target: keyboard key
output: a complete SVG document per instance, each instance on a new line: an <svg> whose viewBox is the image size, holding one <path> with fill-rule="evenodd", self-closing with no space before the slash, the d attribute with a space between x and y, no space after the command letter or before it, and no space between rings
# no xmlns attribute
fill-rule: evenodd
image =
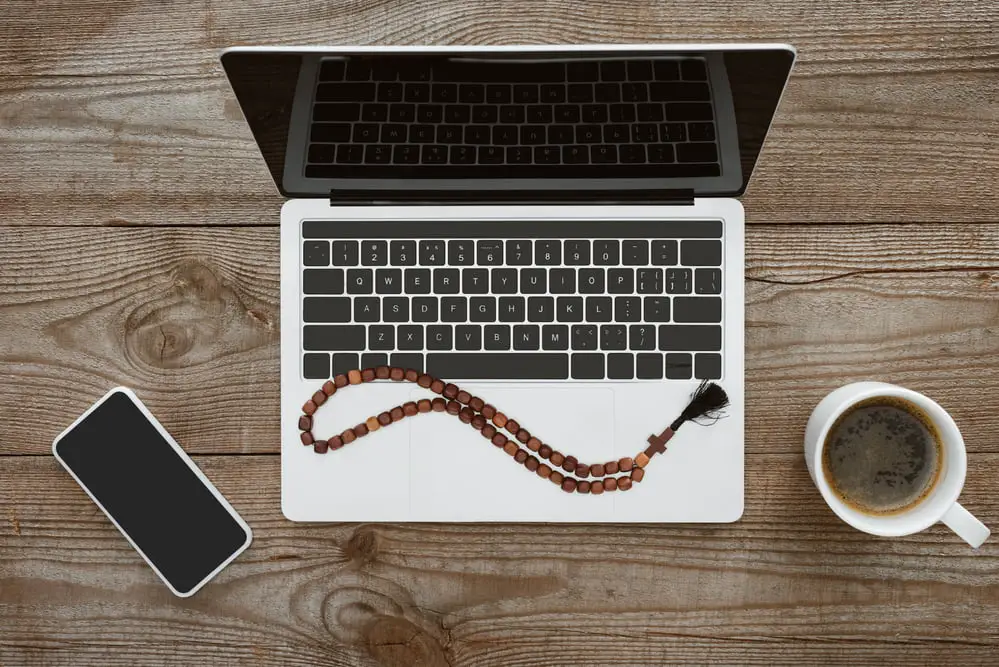
<svg viewBox="0 0 999 667"><path fill-rule="evenodd" d="M562 161L566 164L585 164L589 162L589 150L587 146L563 146L562 151Z"/></svg>
<svg viewBox="0 0 999 667"><path fill-rule="evenodd" d="M485 327L484 336L484 349L492 351L503 350L509 350L511 346L511 334L509 325L493 325Z"/></svg>
<svg viewBox="0 0 999 667"><path fill-rule="evenodd" d="M584 351L597 349L598 331L596 325L575 325L571 327L572 337L571 341L573 350L579 350Z"/></svg>
<svg viewBox="0 0 999 667"><path fill-rule="evenodd" d="M633 355L628 353L607 354L607 378L625 380L633 379L634 375L634 362Z"/></svg>
<svg viewBox="0 0 999 667"><path fill-rule="evenodd" d="M400 241L392 241L390 244L390 261L393 266L412 266L416 264L416 242L411 240L402 240Z"/></svg>
<svg viewBox="0 0 999 667"><path fill-rule="evenodd" d="M373 291L373 271L370 269L348 269L346 276L346 290L348 294L371 294Z"/></svg>
<svg viewBox="0 0 999 667"><path fill-rule="evenodd" d="M548 104L560 103L565 101L565 86L561 84L556 85L542 85L540 88L540 101Z"/></svg>
<svg viewBox="0 0 999 667"><path fill-rule="evenodd" d="M401 124L402 123L413 123L416 119L416 105L410 104L392 104L389 108L389 120L393 123Z"/></svg>
<svg viewBox="0 0 999 667"><path fill-rule="evenodd" d="M662 294L664 289L664 274L662 269L645 268L637 269L637 290L639 294Z"/></svg>
<svg viewBox="0 0 999 667"><path fill-rule="evenodd" d="M402 102L404 94L404 84L393 82L382 82L377 84L377 99L382 102Z"/></svg>
<svg viewBox="0 0 999 667"><path fill-rule="evenodd" d="M514 350L538 350L540 347L540 328L536 325L519 325L513 327L513 346Z"/></svg>
<svg viewBox="0 0 999 667"><path fill-rule="evenodd" d="M346 123L314 123L311 128L310 135L310 141L315 142L342 143L350 141L350 125ZM322 159L318 159L310 153L309 162L333 162L332 158Z"/></svg>
<svg viewBox="0 0 999 667"><path fill-rule="evenodd" d="M542 346L543 350L568 350L569 346L569 333L568 326L564 325L544 325L541 332Z"/></svg>
<svg viewBox="0 0 999 667"><path fill-rule="evenodd" d="M479 164L502 164L505 159L505 153L503 147L493 146L480 146L478 149L478 160Z"/></svg>
<svg viewBox="0 0 999 667"><path fill-rule="evenodd" d="M409 140L411 143L422 144L428 144L434 142L436 137L435 126L431 125L410 125Z"/></svg>
<svg viewBox="0 0 999 667"><path fill-rule="evenodd" d="M707 79L706 67L704 61L699 59L686 59L680 62L680 68L683 79L693 81L703 81Z"/></svg>
<svg viewBox="0 0 999 667"><path fill-rule="evenodd" d="M324 350L331 351L363 351L365 347L365 327L361 325L305 325L303 329L303 349L310 351L320 351Z"/></svg>
<svg viewBox="0 0 999 667"><path fill-rule="evenodd" d="M372 73L370 60L362 59L350 59L346 65L345 78L349 81L366 81L370 78Z"/></svg>
<svg viewBox="0 0 999 667"><path fill-rule="evenodd" d="M546 275L546 270L541 268L527 268L521 269L520 278L520 288L522 293L529 294L543 294L547 292Z"/></svg>
<svg viewBox="0 0 999 667"><path fill-rule="evenodd" d="M601 80L606 81L622 81L626 80L626 66L625 61L614 61L608 60L600 63Z"/></svg>
<svg viewBox="0 0 999 667"><path fill-rule="evenodd" d="M491 140L491 128L486 125L470 125L465 128L465 143L478 145L485 144L489 144Z"/></svg>
<svg viewBox="0 0 999 667"><path fill-rule="evenodd" d="M654 350L656 346L656 331L655 326L647 324L638 324L629 326L629 350Z"/></svg>
<svg viewBox="0 0 999 667"><path fill-rule="evenodd" d="M573 143L574 137L573 127L568 126L562 126L554 125L548 127L548 143L563 145Z"/></svg>
<svg viewBox="0 0 999 667"><path fill-rule="evenodd" d="M636 377L639 379L663 379L663 355L656 353L641 353L636 355Z"/></svg>
<svg viewBox="0 0 999 667"><path fill-rule="evenodd" d="M710 122L692 122L687 125L689 136L691 141L696 142L706 141L713 142L715 138L714 124Z"/></svg>
<svg viewBox="0 0 999 667"><path fill-rule="evenodd" d="M526 109L526 122L533 124L549 124L553 122L553 107L550 105L529 105Z"/></svg>
<svg viewBox="0 0 999 667"><path fill-rule="evenodd" d="M303 245L303 261L306 266L328 266L330 263L330 244L326 241L306 241Z"/></svg>
<svg viewBox="0 0 999 667"><path fill-rule="evenodd" d="M511 87L508 85L502 85L492 84L486 86L486 101L491 104L509 104L512 98L511 91Z"/></svg>
<svg viewBox="0 0 999 667"><path fill-rule="evenodd" d="M582 144L599 143L602 139L602 131L600 125L577 125L575 129L575 137L576 143Z"/></svg>
<svg viewBox="0 0 999 667"><path fill-rule="evenodd" d="M657 125L653 123L638 123L631 126L632 136L632 141L642 144L653 143L659 140Z"/></svg>
<svg viewBox="0 0 999 667"><path fill-rule="evenodd" d="M450 104L444 107L444 119L446 123L463 125L471 122L471 109L468 105L462 104Z"/></svg>
<svg viewBox="0 0 999 667"><path fill-rule="evenodd" d="M424 145L421 150L421 161L425 164L446 164L448 157L448 150L446 146L440 145Z"/></svg>
<svg viewBox="0 0 999 667"><path fill-rule="evenodd" d="M459 93L458 97L460 102L472 104L480 104L485 101L485 86L481 84L466 84L464 83L459 86Z"/></svg>
<svg viewBox="0 0 999 667"><path fill-rule="evenodd" d="M627 349L627 329L625 325L617 324L609 324L600 326L600 348L603 350L623 350Z"/></svg>
<svg viewBox="0 0 999 667"><path fill-rule="evenodd" d="M413 369L421 373L424 371L424 354L405 352L407 353L395 353L390 356L392 366L396 366L405 369Z"/></svg>
<svg viewBox="0 0 999 667"><path fill-rule="evenodd" d="M392 146L377 144L365 146L365 162L369 164L387 164L391 162L392 152Z"/></svg>
<svg viewBox="0 0 999 667"><path fill-rule="evenodd" d="M436 83L432 85L431 98L434 102L449 103L453 103L458 101L458 86L453 83Z"/></svg>
<svg viewBox="0 0 999 667"><path fill-rule="evenodd" d="M697 268L694 272L694 290L696 294L721 294L721 269Z"/></svg>
<svg viewBox="0 0 999 667"><path fill-rule="evenodd" d="M678 323L720 323L722 318L721 305L721 297L715 297L705 296L703 297L677 297L673 299L673 320Z"/></svg>
<svg viewBox="0 0 999 667"><path fill-rule="evenodd" d="M499 302L499 312L498 317L500 322L522 322L526 321L526 311L525 298L519 296L515 297L500 297Z"/></svg>
<svg viewBox="0 0 999 667"><path fill-rule="evenodd" d="M405 83L404 98L407 102L416 103L426 103L430 101L430 85L423 83Z"/></svg>
<svg viewBox="0 0 999 667"><path fill-rule="evenodd" d="M360 369L371 368L376 368L379 366L387 366L389 362L388 354L380 353L366 353L361 355L360 360L360 365L355 368L362 368Z"/></svg>
<svg viewBox="0 0 999 667"><path fill-rule="evenodd" d="M594 260L594 264L603 266L616 265L619 263L619 252L620 254L619 242L615 240L599 240L593 242Z"/></svg>
<svg viewBox="0 0 999 667"><path fill-rule="evenodd" d="M356 143L369 143L378 141L379 135L379 125L371 123L359 123L354 125L353 130L353 141Z"/></svg>
<svg viewBox="0 0 999 667"><path fill-rule="evenodd" d="M613 145L597 145L590 148L591 161L595 164L614 164L618 162L618 158L617 147Z"/></svg>
<svg viewBox="0 0 999 667"><path fill-rule="evenodd" d="M585 83L568 84L567 95L567 101L571 103L584 103L594 101L594 97L593 84Z"/></svg>
<svg viewBox="0 0 999 667"><path fill-rule="evenodd" d="M375 83L341 83L322 83L317 87L316 102L345 102L374 101L376 93Z"/></svg>
<svg viewBox="0 0 999 667"><path fill-rule="evenodd" d="M474 243L470 240L453 240L448 242L448 263L451 265L474 265Z"/></svg>
<svg viewBox="0 0 999 667"><path fill-rule="evenodd" d="M359 354L346 353L340 353L332 355L332 375L345 374L352 370L360 368Z"/></svg>
<svg viewBox="0 0 999 667"><path fill-rule="evenodd" d="M477 105L472 107L472 122L478 124L495 124L498 120L498 106L492 105Z"/></svg>
<svg viewBox="0 0 999 667"><path fill-rule="evenodd" d="M382 300L382 320L386 322L406 322L410 321L409 310L409 299L404 297L388 297Z"/></svg>
<svg viewBox="0 0 999 667"><path fill-rule="evenodd" d="M513 86L513 101L517 104L537 103L539 96L539 90L537 85L522 84Z"/></svg>
<svg viewBox="0 0 999 667"><path fill-rule="evenodd" d="M353 301L354 313L353 320L356 322L379 322L381 315L380 299L376 297L356 297Z"/></svg>
<svg viewBox="0 0 999 667"><path fill-rule="evenodd" d="M636 117L639 122L663 121L665 117L663 104L657 103L639 103L637 107Z"/></svg>
<svg viewBox="0 0 999 667"><path fill-rule="evenodd" d="M575 275L575 269L552 268L549 272L549 292L553 294L570 294L576 292Z"/></svg>
<svg viewBox="0 0 999 667"><path fill-rule="evenodd" d="M533 322L554 322L554 308L555 310L554 298L549 296L536 296L528 298L527 305L528 321Z"/></svg>
<svg viewBox="0 0 999 667"><path fill-rule="evenodd" d="M546 140L546 127L542 125L525 125L520 128L520 143L526 145L531 145L544 144Z"/></svg>
<svg viewBox="0 0 999 667"><path fill-rule="evenodd" d="M621 99L621 93L620 86L615 83L599 83L594 86L594 100L601 103L618 103Z"/></svg>
<svg viewBox="0 0 999 667"><path fill-rule="evenodd" d="M306 297L303 301L303 322L334 322L346 323L351 321L351 300L347 297Z"/></svg>
<svg viewBox="0 0 999 667"><path fill-rule="evenodd" d="M441 309L440 318L442 322L463 322L467 321L467 298L463 296L455 297L441 297Z"/></svg>
<svg viewBox="0 0 999 667"><path fill-rule="evenodd" d="M666 104L666 118L671 121L711 121L713 117L712 105L707 102L682 102L680 103L670 103Z"/></svg>
<svg viewBox="0 0 999 667"><path fill-rule="evenodd" d="M721 351L722 327L717 325L659 325L658 338L659 338L658 347L661 351Z"/></svg>
<svg viewBox="0 0 999 667"><path fill-rule="evenodd" d="M492 322L496 321L496 297L490 296L484 297L473 297L470 299L469 314L469 320L473 322Z"/></svg>
<svg viewBox="0 0 999 667"><path fill-rule="evenodd" d="M419 260L421 265L441 266L446 263L445 245L445 241L434 240L428 241L420 241L419 248Z"/></svg>
<svg viewBox="0 0 999 667"><path fill-rule="evenodd" d="M629 268L616 268L608 270L607 283L607 291L612 294L629 294L634 292L634 270Z"/></svg>
<svg viewBox="0 0 999 667"><path fill-rule="evenodd" d="M561 160L561 150L556 146L538 146L534 148L534 162L537 164L559 164Z"/></svg>
<svg viewBox="0 0 999 667"><path fill-rule="evenodd" d="M493 144L502 145L513 145L518 143L519 137L518 128L506 125L498 125L493 127L492 139Z"/></svg>
<svg viewBox="0 0 999 667"><path fill-rule="evenodd" d="M436 322L438 319L438 298L434 296L428 297L415 297L412 301L412 320L415 322Z"/></svg>
<svg viewBox="0 0 999 667"><path fill-rule="evenodd" d="M558 297L556 304L556 313L557 321L562 322L582 322L583 318L584 302L582 297L572 296L568 297Z"/></svg>
<svg viewBox="0 0 999 667"><path fill-rule="evenodd" d="M666 291L670 294L689 294L691 291L691 285L692 273L690 269L684 268L671 268L666 270Z"/></svg>
<svg viewBox="0 0 999 667"><path fill-rule="evenodd" d="M419 146L413 145L402 145L394 147L393 154L393 161L397 164L416 164L419 162L420 152Z"/></svg>
<svg viewBox="0 0 999 667"><path fill-rule="evenodd" d="M370 103L363 105L362 109L361 120L366 122L377 123L384 123L388 117L388 104Z"/></svg>
<svg viewBox="0 0 999 667"><path fill-rule="evenodd" d="M506 149L506 160L508 164L530 164L532 159L532 149L528 146L511 146Z"/></svg>
<svg viewBox="0 0 999 667"><path fill-rule="evenodd" d="M484 294L489 292L489 278L488 269L474 268L462 269L462 292L468 294Z"/></svg>
<svg viewBox="0 0 999 667"><path fill-rule="evenodd" d="M395 342L394 327L390 325L373 325L368 328L368 349L373 350L383 350L390 351L395 348Z"/></svg>
<svg viewBox="0 0 999 667"><path fill-rule="evenodd" d="M539 240L535 242L535 263L539 265L557 265L561 263L561 242L557 240Z"/></svg>
<svg viewBox="0 0 999 667"><path fill-rule="evenodd" d="M626 240L621 243L622 255L622 264L629 266L639 266L649 264L649 242L645 240Z"/></svg>
<svg viewBox="0 0 999 667"><path fill-rule="evenodd" d="M397 330L397 348L400 350L423 350L423 327L418 325L400 325Z"/></svg>
<svg viewBox="0 0 999 667"><path fill-rule="evenodd" d="M329 354L323 353L308 353L303 355L303 377L306 379L326 379L331 377L330 368L331 359Z"/></svg>
<svg viewBox="0 0 999 667"><path fill-rule="evenodd" d="M437 128L437 142L443 144L458 144L462 143L463 137L463 127L460 125L439 125Z"/></svg>
<svg viewBox="0 0 999 667"><path fill-rule="evenodd" d="M706 353L696 355L694 365L694 376L698 379L720 379L722 375L722 362L720 354L714 354Z"/></svg>
<svg viewBox="0 0 999 667"><path fill-rule="evenodd" d="M651 246L651 264L657 266L669 266L678 264L678 245L676 241L672 240L653 240Z"/></svg>
<svg viewBox="0 0 999 667"><path fill-rule="evenodd" d="M686 266L720 266L722 258L722 249L721 242L716 240L685 240L680 245L680 249L681 263Z"/></svg>
<svg viewBox="0 0 999 667"><path fill-rule="evenodd" d="M633 123L636 119L635 104L625 103L627 104L612 104L610 107L610 121L616 123Z"/></svg>
<svg viewBox="0 0 999 667"><path fill-rule="evenodd" d="M388 262L388 246L386 241L361 241L361 264L367 266L385 266Z"/></svg>
<svg viewBox="0 0 999 667"><path fill-rule="evenodd" d="M532 242L528 240L508 240L506 243L506 248L507 264L515 266L526 266L532 264Z"/></svg>
<svg viewBox="0 0 999 667"><path fill-rule="evenodd" d="M557 105L553 107L553 118L555 123L566 124L574 124L579 123L581 118L580 109L577 105Z"/></svg>
<svg viewBox="0 0 999 667"><path fill-rule="evenodd" d="M686 141L686 134L685 125L682 123L671 122L660 124L659 129L660 140L664 142L681 142Z"/></svg>
<svg viewBox="0 0 999 667"><path fill-rule="evenodd" d="M320 81L339 81L344 78L345 68L345 62L342 60L324 60L320 67Z"/></svg>
<svg viewBox="0 0 999 667"><path fill-rule="evenodd" d="M426 331L426 348L429 350L451 350L453 346L453 327L449 324L444 325L435 325L427 326Z"/></svg>
<svg viewBox="0 0 999 667"><path fill-rule="evenodd" d="M603 126L603 135L605 143L617 144L630 142L630 126L623 124L607 124Z"/></svg>
<svg viewBox="0 0 999 667"><path fill-rule="evenodd" d="M564 242L565 250L565 263L568 265L587 265L590 261L590 244L588 240L567 240Z"/></svg>
<svg viewBox="0 0 999 667"><path fill-rule="evenodd" d="M586 353L582 354L572 354L571 365L571 375L573 379L604 379L604 358L603 354L590 354Z"/></svg>
<svg viewBox="0 0 999 667"><path fill-rule="evenodd" d="M673 146L669 144L655 144L647 146L647 154L649 163L670 163L674 162L675 155Z"/></svg>
<svg viewBox="0 0 999 667"><path fill-rule="evenodd" d="M458 294L460 290L460 274L458 269L444 268L444 269L434 269L434 285L433 292L439 294Z"/></svg>
<svg viewBox="0 0 999 667"><path fill-rule="evenodd" d="M568 371L569 355L564 353L478 353L427 354L427 370L432 375L456 380L495 379L520 379L525 380L568 379L569 375Z"/></svg>
<svg viewBox="0 0 999 667"><path fill-rule="evenodd" d="M618 296L614 298L615 320L619 322L638 322L642 321L641 312L641 301L640 297L632 296Z"/></svg>
<svg viewBox="0 0 999 667"><path fill-rule="evenodd" d="M676 149L676 153L677 161L683 163L705 163L716 162L718 159L717 149L715 143L698 142L700 143L689 143L679 144Z"/></svg>
<svg viewBox="0 0 999 667"><path fill-rule="evenodd" d="M673 82L667 83L657 82L650 84L649 92L651 101L668 102L706 102L710 100L710 92L706 83L684 82Z"/></svg>
<svg viewBox="0 0 999 667"><path fill-rule="evenodd" d="M332 245L333 252L332 257L332 262L334 266L356 266L359 261L358 241L334 241Z"/></svg>
<svg viewBox="0 0 999 667"><path fill-rule="evenodd" d="M597 62L593 61L580 61L567 63L567 79L571 82L594 82L599 80L599 67Z"/></svg>
<svg viewBox="0 0 999 667"><path fill-rule="evenodd" d="M581 109L581 120L585 123L606 123L608 119L607 105L603 104L586 104Z"/></svg>
<svg viewBox="0 0 999 667"><path fill-rule="evenodd" d="M585 298L585 309L586 321L591 322L608 322L612 321L612 301L611 297L601 296L590 296Z"/></svg>
<svg viewBox="0 0 999 667"><path fill-rule="evenodd" d="M602 294L605 290L605 270L596 268L584 268L579 270L579 292L585 294Z"/></svg>
<svg viewBox="0 0 999 667"><path fill-rule="evenodd" d="M670 302L669 297L644 297L644 322L670 322Z"/></svg>
<svg viewBox="0 0 999 667"><path fill-rule="evenodd" d="M492 269L491 282L491 292L498 294L513 294L517 292L517 273L516 269Z"/></svg>
<svg viewBox="0 0 999 667"><path fill-rule="evenodd" d="M402 294L402 271L399 269L378 269L375 274L375 291L379 294Z"/></svg>
<svg viewBox="0 0 999 667"><path fill-rule="evenodd" d="M455 349L463 351L479 350L482 349L482 327L478 325L462 325L455 328Z"/></svg>
<svg viewBox="0 0 999 667"><path fill-rule="evenodd" d="M334 162L335 146L328 144L310 144L307 159L309 163L318 164L329 164Z"/></svg>
<svg viewBox="0 0 999 667"><path fill-rule="evenodd" d="M625 83L621 85L621 101L628 103L637 103L646 102L649 98L649 93L647 84L643 83Z"/></svg>
<svg viewBox="0 0 999 667"><path fill-rule="evenodd" d="M665 375L667 379L690 379L692 376L692 360L690 354L681 354L674 353L665 355Z"/></svg>
<svg viewBox="0 0 999 667"><path fill-rule="evenodd" d="M499 120L501 123L512 124L517 124L524 123L525 119L525 107L518 105L502 105L499 109Z"/></svg>
<svg viewBox="0 0 999 667"><path fill-rule="evenodd" d="M305 269L303 272L303 292L306 294L344 294L344 273L342 269Z"/></svg>

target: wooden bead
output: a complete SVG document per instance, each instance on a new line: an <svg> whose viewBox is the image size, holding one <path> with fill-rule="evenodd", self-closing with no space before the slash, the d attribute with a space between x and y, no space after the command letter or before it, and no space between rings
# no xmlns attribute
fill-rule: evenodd
<svg viewBox="0 0 999 667"><path fill-rule="evenodd" d="M505 424L505 428L511 433L516 434L520 429L520 425L516 420L512 419L508 419L507 423Z"/></svg>
<svg viewBox="0 0 999 667"><path fill-rule="evenodd" d="M408 416L415 416L419 411L416 402L412 401L407 401L409 402L404 403L402 407L405 415Z"/></svg>
<svg viewBox="0 0 999 667"><path fill-rule="evenodd" d="M304 415L310 416L315 413L318 406L310 399L303 406L302 411L306 414Z"/></svg>
<svg viewBox="0 0 999 667"><path fill-rule="evenodd" d="M533 472L537 470L540 466L540 462L534 457L527 457L527 458L524 464L527 469Z"/></svg>
<svg viewBox="0 0 999 667"><path fill-rule="evenodd" d="M438 379L434 379L430 386L430 390L435 393L440 394L442 393L445 387L445 383Z"/></svg>
<svg viewBox="0 0 999 667"><path fill-rule="evenodd" d="M639 468L643 468L649 463L650 459L643 451L635 457L635 465Z"/></svg>
<svg viewBox="0 0 999 667"><path fill-rule="evenodd" d="M482 430L486 425L486 421L484 417L480 414L475 414L471 420L471 425L477 430Z"/></svg>
<svg viewBox="0 0 999 667"><path fill-rule="evenodd" d="M553 471L548 465L544 464L539 464L538 468L536 472L538 476L545 479L549 478Z"/></svg>
<svg viewBox="0 0 999 667"><path fill-rule="evenodd" d="M358 438L362 437L368 434L369 431L367 427L366 423L360 423L353 428L353 431Z"/></svg>
<svg viewBox="0 0 999 667"><path fill-rule="evenodd" d="M487 424L482 427L481 432L484 437L491 440L497 433L497 429L490 424Z"/></svg>
<svg viewBox="0 0 999 667"><path fill-rule="evenodd" d="M525 450L519 449L514 456L515 461L519 463L524 463L527 459L529 455Z"/></svg>
<svg viewBox="0 0 999 667"><path fill-rule="evenodd" d="M542 458L547 459L553 454L553 449L549 445L545 444L541 444L538 451L539 454Z"/></svg>
<svg viewBox="0 0 999 667"><path fill-rule="evenodd" d="M404 379L409 382L416 383L418 379L420 374L418 370L412 369L405 369Z"/></svg>
<svg viewBox="0 0 999 667"><path fill-rule="evenodd" d="M593 477L603 477L605 474L605 468L603 464L594 464L590 466L590 472Z"/></svg>
<svg viewBox="0 0 999 667"><path fill-rule="evenodd" d="M492 438L491 440L494 445L498 447L503 447L508 443L507 437L502 434L497 432Z"/></svg>
<svg viewBox="0 0 999 667"><path fill-rule="evenodd" d="M576 481L570 478L565 478L561 485L562 490L568 493L571 493L575 491L577 486Z"/></svg>
<svg viewBox="0 0 999 667"><path fill-rule="evenodd" d="M352 385L357 385L361 383L362 379L361 372L356 369L349 371L347 375L349 383Z"/></svg>
<svg viewBox="0 0 999 667"><path fill-rule="evenodd" d="M503 448L506 453L511 456L515 456L519 449L515 442L508 440L505 444Z"/></svg>
<svg viewBox="0 0 999 667"><path fill-rule="evenodd" d="M597 481L592 482L590 490L591 495L601 495L604 491L603 483L599 480L595 480Z"/></svg>
<svg viewBox="0 0 999 667"><path fill-rule="evenodd" d="M584 478L588 476L590 467L585 464L578 464L574 472L577 477Z"/></svg>
<svg viewBox="0 0 999 667"><path fill-rule="evenodd" d="M466 405L470 402L471 398L471 394L464 390L460 390L456 396L456 400L461 403Z"/></svg>
<svg viewBox="0 0 999 667"><path fill-rule="evenodd" d="M383 365L379 366L375 369L375 374L377 379L389 379L391 370L389 366Z"/></svg>
<svg viewBox="0 0 999 667"><path fill-rule="evenodd" d="M459 391L458 387L452 383L445 384L442 394L445 398L453 400L457 395Z"/></svg>
<svg viewBox="0 0 999 667"><path fill-rule="evenodd" d="M327 441L328 445L331 450L336 450L342 448L344 444L342 437L340 435L336 435L331 438Z"/></svg>
<svg viewBox="0 0 999 667"><path fill-rule="evenodd" d="M538 452L542 445L541 441L535 437L530 437L526 444L531 451Z"/></svg>
<svg viewBox="0 0 999 667"><path fill-rule="evenodd" d="M339 374L333 377L334 385L338 388L343 388L349 384L349 380L345 374Z"/></svg>
<svg viewBox="0 0 999 667"><path fill-rule="evenodd" d="M578 482L576 490L577 492L582 494L586 494L590 492L591 485L589 481L582 480Z"/></svg>
<svg viewBox="0 0 999 667"><path fill-rule="evenodd" d="M429 413L432 409L432 403L430 399L422 399L417 402L417 406L418 412L423 413Z"/></svg>
<svg viewBox="0 0 999 667"><path fill-rule="evenodd" d="M493 422L497 428L503 428L506 424L508 420L505 414L501 412L496 412L492 419Z"/></svg>
<svg viewBox="0 0 999 667"><path fill-rule="evenodd" d="M529 441L531 437L529 432L525 429L521 428L521 429L517 431L516 436L517 440L525 444Z"/></svg>
<svg viewBox="0 0 999 667"><path fill-rule="evenodd" d="M404 412L401 406L397 406L391 409L390 414L393 422L400 421L404 416Z"/></svg>
<svg viewBox="0 0 999 667"><path fill-rule="evenodd" d="M557 451L553 451L549 458L553 466L561 466L565 459L564 455Z"/></svg>
<svg viewBox="0 0 999 667"><path fill-rule="evenodd" d="M421 374L417 380L418 385L424 388L429 388L433 382L433 377L428 374Z"/></svg>
<svg viewBox="0 0 999 667"><path fill-rule="evenodd" d="M458 416L460 421L466 424L470 424L472 420L476 415L474 411L469 407L465 406L460 411Z"/></svg>
<svg viewBox="0 0 999 667"><path fill-rule="evenodd" d="M405 371L401 368L395 367L390 368L390 380L398 382L403 380L405 376Z"/></svg>
<svg viewBox="0 0 999 667"><path fill-rule="evenodd" d="M328 442L325 440L316 440L313 444L314 449L315 453L321 454L325 454L328 450Z"/></svg>
<svg viewBox="0 0 999 667"><path fill-rule="evenodd" d="M314 438L310 431L305 431L300 434L300 438L303 445L307 446L313 444Z"/></svg>
<svg viewBox="0 0 999 667"><path fill-rule="evenodd" d="M381 424L376 417L372 416L367 419L365 423L367 427L369 432L375 432L381 428Z"/></svg>
<svg viewBox="0 0 999 667"><path fill-rule="evenodd" d="M468 401L468 405L477 412L481 412L484 407L484 402L481 398L473 397Z"/></svg>
<svg viewBox="0 0 999 667"><path fill-rule="evenodd" d="M327 399L327 395L323 391L319 390L314 393L311 400L315 403L317 407L323 405Z"/></svg>
<svg viewBox="0 0 999 667"><path fill-rule="evenodd" d="M298 426L299 430L306 431L311 430L312 426L312 417L304 415L299 418Z"/></svg>
<svg viewBox="0 0 999 667"><path fill-rule="evenodd" d="M340 434L340 437L345 445L351 443L356 439L356 435L352 429L347 429Z"/></svg>
<svg viewBox="0 0 999 667"><path fill-rule="evenodd" d="M610 477L603 480L603 486L605 491L610 492L617 490L617 482L616 478Z"/></svg>
<svg viewBox="0 0 999 667"><path fill-rule="evenodd" d="M496 415L497 411L495 407L490 404L486 404L481 408L481 412L486 419L492 419Z"/></svg>
<svg viewBox="0 0 999 667"><path fill-rule="evenodd" d="M361 371L361 376L362 382L371 382L375 380L375 373L374 369L368 368Z"/></svg>
<svg viewBox="0 0 999 667"><path fill-rule="evenodd" d="M636 468L631 471L630 479L635 483L641 482L644 477L645 473L644 469L640 468Z"/></svg>
<svg viewBox="0 0 999 667"><path fill-rule="evenodd" d="M634 460L630 457L623 457L618 462L619 470L623 473L630 472L634 467Z"/></svg>
<svg viewBox="0 0 999 667"><path fill-rule="evenodd" d="M559 486L561 486L565 478L560 472L553 470L549 478L551 482Z"/></svg>
<svg viewBox="0 0 999 667"><path fill-rule="evenodd" d="M570 455L564 459L562 464L562 468L566 471L571 473L575 471L579 463L575 457Z"/></svg>
<svg viewBox="0 0 999 667"><path fill-rule="evenodd" d="M617 488L622 491L626 491L632 488L633 481L628 477L621 477L617 483Z"/></svg>
<svg viewBox="0 0 999 667"><path fill-rule="evenodd" d="M379 414L377 418L379 422L382 426L387 426L392 422L392 418L389 412L386 411Z"/></svg>
<svg viewBox="0 0 999 667"><path fill-rule="evenodd" d="M618 473L619 467L617 461L610 461L605 464L605 470L606 474L611 475Z"/></svg>
<svg viewBox="0 0 999 667"><path fill-rule="evenodd" d="M433 411L438 412L444 412L446 409L447 402L444 398L437 397L432 400L432 407Z"/></svg>
<svg viewBox="0 0 999 667"><path fill-rule="evenodd" d="M328 396L332 396L336 391L336 386L332 381L328 380L322 385L322 391Z"/></svg>
<svg viewBox="0 0 999 667"><path fill-rule="evenodd" d="M462 406L456 400L451 400L446 403L446 410L448 414L454 415L458 415L461 410Z"/></svg>

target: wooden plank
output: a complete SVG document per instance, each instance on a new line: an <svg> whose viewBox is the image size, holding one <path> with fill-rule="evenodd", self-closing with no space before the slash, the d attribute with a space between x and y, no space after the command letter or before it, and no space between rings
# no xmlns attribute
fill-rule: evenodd
<svg viewBox="0 0 999 667"><path fill-rule="evenodd" d="M973 552L940 525L916 536L891 540L864 535L839 522L811 486L801 456L792 454L750 456L747 465L747 510L742 522L718 526L610 526L291 524L279 512L279 461L277 456L199 457L197 462L252 526L256 538L250 549L194 598L183 600L173 597L51 457L0 457L0 661L4 664L132 664L151 661L171 664L412 665L503 665L680 663L858 664L887 659L893 664L969 664L993 660L999 616L999 544L994 541ZM999 524L999 501L989 482L999 474L999 454L973 454L963 501L988 523Z"/></svg>
<svg viewBox="0 0 999 667"><path fill-rule="evenodd" d="M133 386L188 451L201 453L278 452L278 237L276 227L211 229L65 228L8 228L3 230L0 256L0 453L46 453L55 434L112 385ZM848 381L880 377L928 393L953 412L973 452L999 452L999 369L993 361L999 354L999 225L752 226L747 238L747 447L753 453L797 451L810 409L826 392Z"/></svg>

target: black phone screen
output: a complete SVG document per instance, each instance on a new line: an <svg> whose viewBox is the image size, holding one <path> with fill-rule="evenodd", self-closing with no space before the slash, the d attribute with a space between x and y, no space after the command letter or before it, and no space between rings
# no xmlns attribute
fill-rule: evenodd
<svg viewBox="0 0 999 667"><path fill-rule="evenodd" d="M188 593L245 544L249 537L245 529L176 451L128 394L118 391L111 394L95 409L58 441L55 447L58 456L105 509L166 580L181 594Z"/></svg>

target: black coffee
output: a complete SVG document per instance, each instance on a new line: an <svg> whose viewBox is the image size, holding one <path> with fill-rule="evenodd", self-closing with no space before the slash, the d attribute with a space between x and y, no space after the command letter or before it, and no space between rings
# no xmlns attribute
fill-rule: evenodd
<svg viewBox="0 0 999 667"><path fill-rule="evenodd" d="M877 515L901 512L921 501L934 486L938 477L942 455L942 445L939 433L928 416L917 406L903 399L892 397L876 397L858 403L837 419L826 438L823 451L823 472L831 488L848 504L861 512Z"/></svg>

